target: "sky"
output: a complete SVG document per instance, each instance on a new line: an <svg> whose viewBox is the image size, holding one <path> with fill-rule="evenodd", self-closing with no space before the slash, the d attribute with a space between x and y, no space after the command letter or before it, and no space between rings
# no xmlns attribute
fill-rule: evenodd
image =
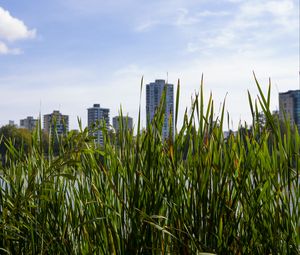
<svg viewBox="0 0 300 255"><path fill-rule="evenodd" d="M254 71L264 91L268 90L268 78L271 78L272 92L271 109L278 110L278 93L299 88L299 0L155 0L149 1L139 0L53 0L49 1L27 0L0 0L0 126L7 124L12 119L18 124L20 119L30 116L36 117L57 110L70 116L70 129L78 129L77 117L86 125L87 119L87 109L95 103L110 109L111 118L117 114L121 106L123 112L137 120L140 98L140 87L142 76L144 83L141 100L142 122L145 127L145 85L157 79L165 79L176 86L180 79L180 107L179 116L183 116L185 108L189 108L192 99L200 87L201 75L204 75L205 103L212 92L217 115L221 104L226 96L226 110L230 116L230 129L236 129L239 123L250 122L251 117L247 94L248 89L254 98L258 93L252 73Z"/></svg>

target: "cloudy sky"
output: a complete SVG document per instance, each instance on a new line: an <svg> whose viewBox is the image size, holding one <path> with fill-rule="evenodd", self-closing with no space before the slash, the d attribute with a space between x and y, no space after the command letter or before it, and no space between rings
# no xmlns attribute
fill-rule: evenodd
<svg viewBox="0 0 300 255"><path fill-rule="evenodd" d="M198 91L202 72L204 76L206 96L212 91L217 111L226 94L226 109L231 115L231 128L235 128L239 122L251 120L247 97L247 89L255 96L257 92L252 74L253 69L262 85L266 91L269 76L272 81L272 109L278 109L278 92L299 88L299 0L154 0L150 1L140 0L53 0L49 1L27 0L0 0L0 125L7 124L10 119L18 123L20 119L30 115L37 117L40 111L44 114L51 113L55 108L70 116L70 128L77 128L77 115L86 124L87 108L96 103L111 109L111 117L117 114L121 104L124 112L136 119L138 110L140 81L143 75L145 84L158 78L167 79L175 85L180 78L181 86L181 114L190 104L191 96ZM142 114L145 115L145 93L142 97Z"/></svg>

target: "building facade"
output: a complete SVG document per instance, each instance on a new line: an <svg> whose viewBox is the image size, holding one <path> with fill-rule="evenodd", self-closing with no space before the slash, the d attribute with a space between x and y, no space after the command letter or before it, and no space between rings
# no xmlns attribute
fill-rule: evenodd
<svg viewBox="0 0 300 255"><path fill-rule="evenodd" d="M279 118L282 120L286 119L285 118L289 119L292 125L296 124L298 128L299 131L300 129L300 90L290 90L290 91L279 93Z"/></svg>
<svg viewBox="0 0 300 255"><path fill-rule="evenodd" d="M17 127L17 123L16 125L15 122L13 120L9 120L9 121L8 125L11 126Z"/></svg>
<svg viewBox="0 0 300 255"><path fill-rule="evenodd" d="M28 118L22 119L20 121L20 128L22 128L27 129L31 131L35 129L38 124L38 119L35 119L31 116L26 117Z"/></svg>
<svg viewBox="0 0 300 255"><path fill-rule="evenodd" d="M164 120L162 134L163 139L169 138L170 136L173 137L174 133L174 90L172 84L168 84L163 80L155 80L155 82L150 83L146 85L146 111L147 127L151 123L155 115L156 111L160 104L164 89L165 89L166 93L165 108ZM169 124L170 122L172 126L170 128ZM171 134L168 133L171 129Z"/></svg>
<svg viewBox="0 0 300 255"><path fill-rule="evenodd" d="M88 113L88 127L90 131L90 135L93 135L95 138L95 140L98 144L103 145L104 143L103 133L102 128L105 126L108 130L110 126L110 121L109 114L110 110L107 108L102 108L101 109L100 104L94 104L93 107L87 109Z"/></svg>
<svg viewBox="0 0 300 255"><path fill-rule="evenodd" d="M124 117L123 115L123 117L119 116L115 116L113 119L113 127L117 133L120 129L120 123L122 123L123 128L125 128L129 130L132 130L133 128L133 120L132 118L128 116Z"/></svg>
<svg viewBox="0 0 300 255"><path fill-rule="evenodd" d="M53 134L53 132L57 132L58 135L62 135L67 133L69 130L69 117L70 116L61 114L59 111L55 110L54 109L53 113L44 115L44 130L45 132Z"/></svg>

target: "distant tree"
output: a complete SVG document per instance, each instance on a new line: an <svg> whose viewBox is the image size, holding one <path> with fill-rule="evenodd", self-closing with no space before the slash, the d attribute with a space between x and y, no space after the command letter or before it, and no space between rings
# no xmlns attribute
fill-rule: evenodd
<svg viewBox="0 0 300 255"><path fill-rule="evenodd" d="M0 153L1 157L2 165L5 165L5 158L7 151L7 144L11 142L15 149L18 150L22 150L27 153L31 148L31 134L29 130L25 129L19 129L14 126L10 125L7 125L0 128Z"/></svg>

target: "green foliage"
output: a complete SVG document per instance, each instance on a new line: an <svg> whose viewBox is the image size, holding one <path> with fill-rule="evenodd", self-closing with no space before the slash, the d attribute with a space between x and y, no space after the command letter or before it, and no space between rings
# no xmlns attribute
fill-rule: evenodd
<svg viewBox="0 0 300 255"><path fill-rule="evenodd" d="M299 187L300 141L299 133L286 124L284 135L269 111L270 92L266 99L257 83L260 94L258 100L266 118L263 128L255 124L259 105L254 106L250 94L249 98L253 116L253 127L250 131L245 127L241 128L236 136L232 135L227 139L223 138L224 105L218 122L213 121L214 110L212 96L205 108L202 85L191 107L190 114L185 113L183 126L178 129L179 84L176 98L175 121L176 132L174 139L163 141L160 133L163 123L163 110L159 111L152 123L146 130L140 131L139 117L137 136L122 126L120 132L114 135L103 128L106 144L100 148L95 145L87 129L58 139L59 149L55 154L51 140L46 154L41 129L32 134L32 147L27 153L10 143L6 143L7 157L11 164L0 168L0 250L9 254L200 254L206 252L221 254L299 254L299 203L300 191Z"/></svg>
<svg viewBox="0 0 300 255"><path fill-rule="evenodd" d="M5 157L10 144L13 145L14 149L21 150L25 151L26 153L30 150L31 146L31 136L30 132L26 129L19 129L12 125L7 125L0 128L0 155L2 163L3 164L5 164Z"/></svg>

